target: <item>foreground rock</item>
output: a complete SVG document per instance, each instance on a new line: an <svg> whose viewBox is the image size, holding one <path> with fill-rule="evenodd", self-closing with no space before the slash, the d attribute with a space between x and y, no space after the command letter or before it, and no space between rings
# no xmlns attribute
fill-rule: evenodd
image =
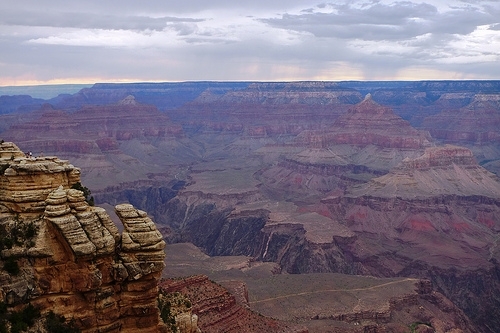
<svg viewBox="0 0 500 333"><path fill-rule="evenodd" d="M80 181L80 170L70 164L55 157L31 158L24 155L14 144L5 142L0 145L0 164L2 172L0 179L0 215L1 241L0 301L7 305L9 311L22 309L29 302L44 314L51 311L72 321L84 332L159 332L163 324L160 319L157 305L158 281L164 266L164 240L147 214L128 204L119 205L114 209L123 224L124 230L121 235L104 209L88 205L82 192L71 187Z"/></svg>
<svg viewBox="0 0 500 333"><path fill-rule="evenodd" d="M234 285L236 289L240 290L239 300L244 302L243 304L238 302L236 297L221 286L213 282L209 281L208 277L202 275L181 279L171 279L163 280L160 285L160 289L164 294L179 292L186 296L192 304L192 311L197 313L198 325L204 333L209 333L224 332L229 333L233 332L264 333L280 332L297 333L307 333L308 331L303 327L264 317L248 309L248 297L244 285ZM191 332L189 329L185 332Z"/></svg>

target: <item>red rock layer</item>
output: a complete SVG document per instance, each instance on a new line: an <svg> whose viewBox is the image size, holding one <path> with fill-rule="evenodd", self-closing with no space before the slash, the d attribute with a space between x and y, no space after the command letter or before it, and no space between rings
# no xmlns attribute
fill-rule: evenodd
<svg viewBox="0 0 500 333"><path fill-rule="evenodd" d="M229 333L234 332L261 333L282 332L305 333L308 331L277 320L264 317L237 303L236 298L221 286L208 280L207 276L193 276L182 279L168 279L160 282L160 288L164 293L179 292L189 298L192 304L192 312L198 316L198 325L204 333L209 333L224 332Z"/></svg>
<svg viewBox="0 0 500 333"><path fill-rule="evenodd" d="M85 154L114 150L118 148L118 142L139 138L149 139L154 138L178 138L183 137L183 132L181 127L172 123L166 115L153 106L136 103L133 97L129 96L117 104L101 106L86 106L73 113L69 113L59 110L54 110L49 104L42 107L40 119L13 126L7 131L2 134L4 138L17 142L22 146L27 146L37 153L41 151L47 153L69 152Z"/></svg>
<svg viewBox="0 0 500 333"><path fill-rule="evenodd" d="M319 131L305 131L296 138L297 143L315 147L326 147L336 144L348 144L360 146L374 145L386 148L405 148L418 149L429 145L429 137L427 133L419 131L411 127L409 123L393 113L391 109L380 105L374 102L369 95L362 102L349 109L347 113L339 117L335 122L332 127L327 130Z"/></svg>
<svg viewBox="0 0 500 333"><path fill-rule="evenodd" d="M470 104L458 109L452 108L447 108L438 114L425 118L422 125L424 128L428 129L433 137L452 143L474 143L479 144L496 143L500 142L500 96L497 94L485 95L487 94L477 94Z"/></svg>

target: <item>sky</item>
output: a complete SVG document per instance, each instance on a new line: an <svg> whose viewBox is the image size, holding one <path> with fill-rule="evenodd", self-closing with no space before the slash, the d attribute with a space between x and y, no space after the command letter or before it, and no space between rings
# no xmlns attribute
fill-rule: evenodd
<svg viewBox="0 0 500 333"><path fill-rule="evenodd" d="M391 1L385 0L338 1L264 0L243 1L229 0L84 0L2 0L0 4L0 86L74 83L214 80L219 81L378 80L500 79L500 1L464 0Z"/></svg>

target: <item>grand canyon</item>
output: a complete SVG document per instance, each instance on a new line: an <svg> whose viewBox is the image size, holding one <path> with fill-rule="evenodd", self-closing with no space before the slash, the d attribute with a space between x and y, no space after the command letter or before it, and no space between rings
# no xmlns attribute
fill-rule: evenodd
<svg viewBox="0 0 500 333"><path fill-rule="evenodd" d="M7 315L34 305L41 313L40 322L25 330L35 332L46 330L42 319L53 311L82 332L363 332L465 332L492 333L500 331L500 117L500 81L480 81L208 82L98 84L49 99L39 99L26 95L0 95L0 162L1 300ZM16 326L2 313L7 329Z"/></svg>

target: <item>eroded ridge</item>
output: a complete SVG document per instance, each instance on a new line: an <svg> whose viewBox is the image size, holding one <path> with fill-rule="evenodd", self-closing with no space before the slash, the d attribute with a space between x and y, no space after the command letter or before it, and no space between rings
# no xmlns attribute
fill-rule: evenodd
<svg viewBox="0 0 500 333"><path fill-rule="evenodd" d="M80 181L80 170L67 162L56 157L35 157L20 151L15 144L3 142L0 146L0 217L1 239L0 301L5 303L12 310L22 309L28 302L39 308L43 314L52 311L74 322L84 332L148 332L159 332L162 325L157 304L159 278L164 267L165 243L152 220L145 213L128 204L117 205L115 210L125 229L120 235L117 227L103 208L90 206L82 192L71 187ZM17 270L10 269L6 262L15 263Z"/></svg>

